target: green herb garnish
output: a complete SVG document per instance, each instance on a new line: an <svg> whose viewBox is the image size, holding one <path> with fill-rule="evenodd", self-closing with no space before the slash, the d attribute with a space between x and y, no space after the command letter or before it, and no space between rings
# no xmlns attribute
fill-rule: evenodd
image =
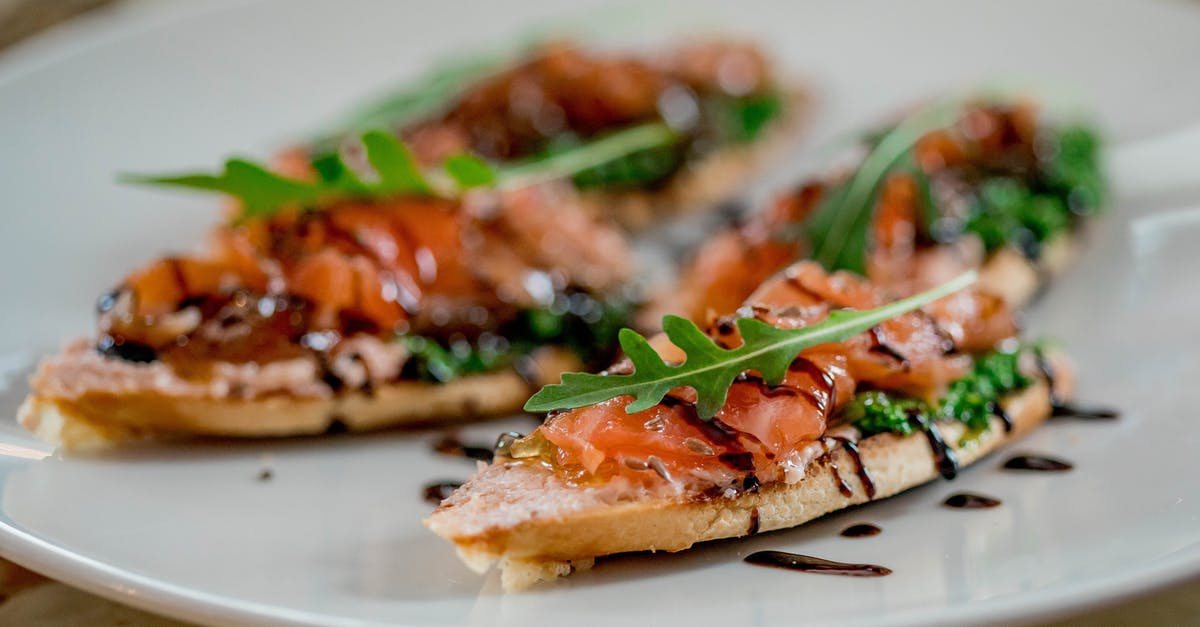
<svg viewBox="0 0 1200 627"><path fill-rule="evenodd" d="M713 96L705 99L703 108L714 133L718 143L750 143L757 139L770 123L782 114L786 106L785 96L776 91L767 92L738 97L724 96Z"/></svg>
<svg viewBox="0 0 1200 627"><path fill-rule="evenodd" d="M665 123L653 122L627 128L545 156L503 168L499 178L504 186L520 186L546 180L570 177L579 173L597 168L643 151L672 146L680 142L680 136Z"/></svg>
<svg viewBox="0 0 1200 627"><path fill-rule="evenodd" d="M627 154L654 148L677 141L676 136L666 124L654 123L629 128L547 158L499 169L473 155L465 154L450 156L443 165L451 186L442 185L420 168L406 145L388 132L373 130L360 137L371 173L360 176L341 155L328 155L313 162L319 178L313 181L297 180L272 172L265 167L242 159L229 159L220 174L192 174L159 176L126 175L119 178L128 183L178 187L220 192L238 199L243 205L243 218L267 217L286 207L314 208L322 204L350 198L372 199L407 195L428 196L452 196L470 188L485 186L513 188L571 175L582 170L599 166Z"/></svg>
<svg viewBox="0 0 1200 627"><path fill-rule="evenodd" d="M131 183L179 187L221 192L238 199L243 205L243 218L266 217L285 207L309 207L332 200L355 197L379 197L401 195L433 195L434 187L418 166L407 146L387 132L371 131L361 137L363 148L374 175L373 180L360 176L340 157L323 161L318 169L319 178L314 181L296 180L270 171L265 167L240 159L228 159L222 174L193 174L166 176L125 175L120 180Z"/></svg>
<svg viewBox="0 0 1200 627"><path fill-rule="evenodd" d="M881 136L856 171L845 181L827 192L803 229L811 245L811 258L822 264L828 271L847 270L862 274L866 274L866 257L869 247L869 230L874 214L878 189L889 174L921 137L938 127L948 125L960 111L958 106L944 105L924 109L907 118Z"/></svg>
<svg viewBox="0 0 1200 627"><path fill-rule="evenodd" d="M938 242L951 242L968 232L979 236L988 252L1014 245L1031 258L1036 257L1042 244L1073 227L1077 216L1094 212L1103 200L1104 187L1096 133L1084 126L1040 129L1033 153L1009 155L990 164L976 160L966 166L926 173L915 161L911 150L921 137L939 127L948 126L963 112L963 104L948 104L922 110L888 130L868 136L865 141L872 148L854 173L845 181L829 189L809 219L803 225L792 229L791 238L801 234L809 240L813 258L830 270L844 269L864 274L870 245L870 230L878 200L879 188L891 173L902 172L912 176L918 187L919 225L924 235ZM965 195L966 210L947 211L937 205L931 179L947 179L970 190Z"/></svg>
<svg viewBox="0 0 1200 627"><path fill-rule="evenodd" d="M527 411L540 412L585 406L628 394L635 399L624 407L630 414L655 406L673 389L690 386L697 394L697 412L702 419L711 419L724 404L730 385L739 374L752 370L760 374L769 385L778 385L784 379L788 366L803 349L823 343L842 341L887 320L913 310L965 287L977 278L971 271L934 289L874 309L862 311L842 310L831 312L827 319L817 324L799 329L781 329L752 318L742 318L736 322L744 344L732 349L721 348L691 321L677 316L664 316L662 325L667 338L687 355L685 363L670 366L654 350L643 336L630 329L621 329L618 341L636 370L630 375L563 374L561 384L545 386L524 405Z"/></svg>
<svg viewBox="0 0 1200 627"><path fill-rule="evenodd" d="M460 338L450 341L428 336L404 335L397 338L407 349L410 355L404 365L406 378L430 381L447 382L469 374L488 372L508 366L547 344L570 349L585 364L598 367L612 359L619 329L627 323L632 312L631 304L620 299L601 300L582 292L557 295L554 303L544 308L524 310L493 332L486 332L471 340Z"/></svg>
<svg viewBox="0 0 1200 627"><path fill-rule="evenodd" d="M951 420L965 423L970 433L982 433L990 428L990 417L995 414L1000 399L1005 395L1027 387L1032 381L1019 370L1020 350L994 350L977 359L970 373L952 383L936 405L932 406L921 400L888 392L874 390L859 393L842 410L842 418L857 427L865 437L879 433L891 432L906 435L923 429L934 420Z"/></svg>
<svg viewBox="0 0 1200 627"><path fill-rule="evenodd" d="M879 433L890 432L908 435L920 429L921 421L914 422L913 417L919 415L928 417L931 413L929 405L919 399L895 395L884 391L872 390L857 394L841 411L842 417L861 431L864 437Z"/></svg>

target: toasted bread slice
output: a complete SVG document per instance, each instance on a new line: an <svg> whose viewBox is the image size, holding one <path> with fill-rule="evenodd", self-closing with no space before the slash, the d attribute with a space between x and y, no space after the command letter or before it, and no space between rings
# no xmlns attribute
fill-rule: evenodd
<svg viewBox="0 0 1200 627"><path fill-rule="evenodd" d="M112 363L110 373L98 372L99 379L74 393L38 393L38 388L55 389L59 386L41 385L41 379L55 376L55 357L44 360L34 378L35 391L23 403L17 415L21 424L41 439L73 451L94 450L137 440L202 436L256 438L322 434L339 425L350 431L363 431L449 419L461 419L505 415L519 411L532 389L557 380L559 373L580 367L579 359L564 350L544 348L535 354L532 366L523 376L511 369L463 377L449 382L399 381L324 395L294 394L285 390L249 397L214 394L203 388L185 387L163 378L172 376L167 365ZM132 383L117 370L143 370ZM106 360L96 354L91 359Z"/></svg>
<svg viewBox="0 0 1200 627"><path fill-rule="evenodd" d="M794 87L786 92L787 105L784 114L769 123L757 139L749 143L724 146L687 165L658 189L598 190L583 193L584 200L595 215L607 216L628 230L639 231L673 216L712 208L735 195L764 170L765 165L795 146L797 137L810 116L813 103L808 92Z"/></svg>
<svg viewBox="0 0 1200 627"><path fill-rule="evenodd" d="M856 462L841 445L809 465L803 478L794 483L775 483L727 497L706 498L613 492L602 486L571 485L544 465L515 461L498 461L484 470L440 505L425 523L433 532L454 543L464 562L481 573L498 562L505 589L516 590L591 566L595 558L619 553L639 551L682 551L700 542L792 527L835 511L872 500L854 471ZM921 433L903 437L889 433L872 436L858 442L862 466L875 483L875 498L885 498L939 477L928 440ZM964 446L960 441L967 431L960 422L941 422L937 427L964 467L1043 423L1052 413L1049 383L1041 381L1003 400L1014 427L1007 433L999 418L992 418L991 428ZM1074 381L1063 357L1051 355L1057 373L1054 394L1061 399L1071 396ZM838 488L844 480L853 493L846 497Z"/></svg>

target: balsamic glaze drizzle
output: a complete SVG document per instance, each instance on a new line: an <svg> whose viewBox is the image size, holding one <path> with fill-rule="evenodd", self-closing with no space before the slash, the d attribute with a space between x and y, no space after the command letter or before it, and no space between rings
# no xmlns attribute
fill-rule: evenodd
<svg viewBox="0 0 1200 627"><path fill-rule="evenodd" d="M1011 458L1003 464L1003 468L1011 470L1016 470L1050 472L1060 472L1070 470L1074 467L1071 463L1050 457L1027 455L1019 455Z"/></svg>
<svg viewBox="0 0 1200 627"><path fill-rule="evenodd" d="M851 456L856 465L856 471L861 484L869 500L874 498L877 492L876 484L864 464L857 443L847 438L839 437L832 438L841 443L847 454Z"/></svg>
<svg viewBox="0 0 1200 627"><path fill-rule="evenodd" d="M991 508L1001 505L1001 501L997 499L977 494L964 492L954 494L947 498L943 503L944 506L954 508L972 509Z"/></svg>
<svg viewBox="0 0 1200 627"><path fill-rule="evenodd" d="M867 537L877 535L882 532L881 528L873 524L867 523L859 523L845 528L840 534L841 536L851 538Z"/></svg>
<svg viewBox="0 0 1200 627"><path fill-rule="evenodd" d="M744 561L752 564L820 574L856 577L878 577L892 574L892 570L882 566L867 564L844 563L803 555L779 551L759 551L747 556Z"/></svg>
<svg viewBox="0 0 1200 627"><path fill-rule="evenodd" d="M941 477L947 480L953 480L959 472L959 464L956 454L947 444L940 431L935 424L922 421L920 426L925 434L932 451L937 469ZM918 420L915 416L912 420Z"/></svg>
<svg viewBox="0 0 1200 627"><path fill-rule="evenodd" d="M448 481L440 482L436 481L425 485L423 489L423 499L427 502L433 505L439 505L442 501L450 496L452 492L462 485L461 483Z"/></svg>
<svg viewBox="0 0 1200 627"><path fill-rule="evenodd" d="M992 402L989 408L991 413L997 417L1002 421L1006 433L1011 433L1014 427L1014 422L1012 418L1002 406L997 402Z"/></svg>
<svg viewBox="0 0 1200 627"><path fill-rule="evenodd" d="M1109 420L1118 418L1120 414L1117 410L1105 407L1090 407L1078 406L1073 404L1061 402L1053 406L1052 416L1057 417L1073 417L1089 419L1100 419Z"/></svg>
<svg viewBox="0 0 1200 627"><path fill-rule="evenodd" d="M464 457L490 463L494 456L493 449L489 447L465 444L455 435L447 434L433 444L433 451L443 455Z"/></svg>
<svg viewBox="0 0 1200 627"><path fill-rule="evenodd" d="M1055 374L1051 365L1040 350L1035 350L1034 353L1036 366L1046 381L1049 388L1049 393L1053 417L1061 417L1068 416L1089 419L1114 419L1119 417L1120 413L1115 409L1103 407L1085 407L1074 405L1063 400L1057 392Z"/></svg>

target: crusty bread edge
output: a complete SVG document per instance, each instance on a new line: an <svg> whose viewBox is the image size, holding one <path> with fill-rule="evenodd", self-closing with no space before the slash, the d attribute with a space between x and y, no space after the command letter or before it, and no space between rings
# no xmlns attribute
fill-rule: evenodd
<svg viewBox="0 0 1200 627"><path fill-rule="evenodd" d="M786 90L788 108L782 117L769 123L758 139L748 143L723 147L712 152L676 174L662 188L651 191L639 189L586 191L582 193L585 205L595 214L609 217L628 230L639 231L670 217L711 208L718 203L731 197L763 170L765 164L796 144L797 136L810 116L813 103L808 91L798 88Z"/></svg>
<svg viewBox="0 0 1200 627"><path fill-rule="evenodd" d="M905 437L881 433L858 442L863 466L873 480L877 490L874 499L868 497L858 477L855 460L841 446L825 458L810 465L805 477L793 484L778 483L732 497L707 500L667 499L641 500L596 508L565 518L533 518L507 528L492 528L471 537L452 537L448 525L439 524L437 512L425 521L427 526L455 544L464 563L481 573L497 562L502 571L502 582L506 590L517 590L590 567L595 557L635 551L681 551L701 542L796 526L846 507L885 498L939 477L927 437L917 434ZM1007 398L1002 403L1015 424L1009 433L998 418L992 418L991 430L964 444L965 426L956 422L940 422L937 427L964 467L1042 424L1051 414L1049 385L1042 380ZM1055 394L1066 399L1073 392L1073 377L1064 357L1056 354L1050 356L1056 370ZM852 490L851 496L842 495L837 484L838 475Z"/></svg>
<svg viewBox="0 0 1200 627"><path fill-rule="evenodd" d="M395 426L506 415L520 411L532 387L555 381L559 373L579 368L578 358L562 349L541 349L532 368L536 381L527 381L513 370L467 376L444 383L403 381L377 385L369 391L351 390L325 397L300 397L281 394L249 399L167 395L153 391L113 393L98 391L71 399L30 394L18 410L18 421L38 438L73 452L97 451L132 441L194 437L264 438L322 434L339 425L350 431L367 431Z"/></svg>

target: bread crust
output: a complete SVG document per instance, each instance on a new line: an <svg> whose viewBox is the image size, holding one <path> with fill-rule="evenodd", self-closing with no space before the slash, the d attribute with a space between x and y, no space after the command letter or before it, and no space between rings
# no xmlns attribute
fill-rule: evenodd
<svg viewBox="0 0 1200 627"><path fill-rule="evenodd" d="M875 499L868 497L856 473L856 462L842 446L808 467L805 477L793 484L775 483L737 496L712 498L636 496L627 499L589 498L544 466L523 462L500 462L486 468L424 520L427 527L454 544L466 563L481 572L498 561L506 588L517 589L588 565L596 557L635 551L681 551L701 542L796 526L843 508L890 496L939 477L927 439L919 434L904 437L889 433L872 436L857 442L862 463L876 486ZM999 418L992 418L992 428L964 447L959 444L967 429L959 422L941 422L937 426L963 466L969 465L1006 443L1031 431L1052 415L1048 383L1040 381L1002 402L1014 425L1007 434ZM1052 359L1058 373L1054 392L1063 399L1071 395L1074 383L1064 358L1055 354ZM837 476L852 489L850 497L840 493Z"/></svg>
<svg viewBox="0 0 1200 627"><path fill-rule="evenodd" d="M582 194L586 204L594 214L609 217L631 232L642 230L669 217L710 208L738 192L763 166L795 143L796 136L809 116L813 101L808 92L797 88L786 90L787 109L783 116L767 125L758 139L743 145L731 145L716 150L672 176L664 187L651 191L638 189L589 191Z"/></svg>
<svg viewBox="0 0 1200 627"><path fill-rule="evenodd" d="M75 452L101 449L126 442L151 439L177 439L191 436L259 438L322 434L339 425L350 431L366 431L394 426L421 424L444 419L465 419L509 414L520 411L532 388L554 381L561 372L579 368L579 360L564 350L544 349L537 354L529 382L513 370L468 376L445 383L401 381L373 386L372 390L349 390L329 396L304 397L280 393L254 398L168 395L152 390L125 392L96 389L71 398L30 394L18 410L18 422L41 439Z"/></svg>

